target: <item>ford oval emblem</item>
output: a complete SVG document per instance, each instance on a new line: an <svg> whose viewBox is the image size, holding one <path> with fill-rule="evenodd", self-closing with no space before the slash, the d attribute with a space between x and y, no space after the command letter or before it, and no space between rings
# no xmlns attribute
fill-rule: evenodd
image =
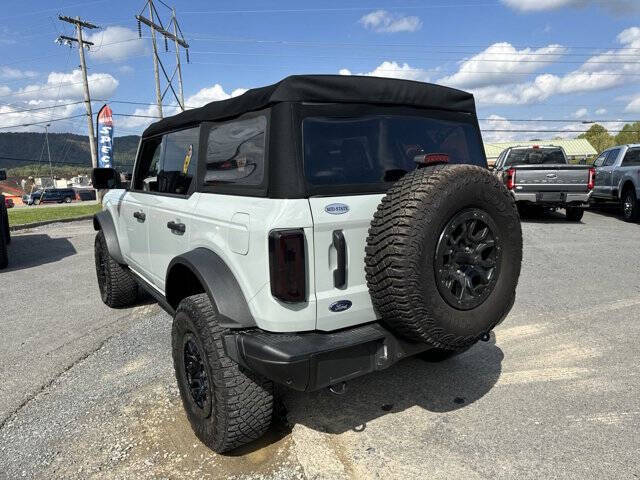
<svg viewBox="0 0 640 480"><path fill-rule="evenodd" d="M340 312L345 311L351 307L352 306L352 302L348 300L340 300L333 303L329 306L329 310L333 312Z"/></svg>
<svg viewBox="0 0 640 480"><path fill-rule="evenodd" d="M335 203L325 206L325 211L330 214L334 215L338 215L347 213L350 210L348 205L341 203Z"/></svg>

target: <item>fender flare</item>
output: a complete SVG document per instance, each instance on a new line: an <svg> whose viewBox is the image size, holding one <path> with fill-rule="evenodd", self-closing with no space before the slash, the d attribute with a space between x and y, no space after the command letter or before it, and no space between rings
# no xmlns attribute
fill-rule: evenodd
<svg viewBox="0 0 640 480"><path fill-rule="evenodd" d="M93 222L94 230L98 231L102 230L106 241L109 254L114 260L121 264L126 264L122 255L113 219L111 214L108 210L104 210L94 215Z"/></svg>
<svg viewBox="0 0 640 480"><path fill-rule="evenodd" d="M179 284L170 278L175 268L186 268L198 279L220 316L218 322L223 328L242 328L255 327L256 323L251 313L246 299L234 274L221 257L207 248L200 247L175 257L169 264L165 281L165 296L168 303L176 310L179 297Z"/></svg>

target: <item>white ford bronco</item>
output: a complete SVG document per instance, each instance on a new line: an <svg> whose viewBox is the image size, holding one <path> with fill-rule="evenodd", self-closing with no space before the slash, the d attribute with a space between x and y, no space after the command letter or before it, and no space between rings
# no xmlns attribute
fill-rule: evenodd
<svg viewBox="0 0 640 480"><path fill-rule="evenodd" d="M388 367L408 355L425 354L442 358L465 350L488 335L512 308L521 263L522 243L520 224L513 198L499 179L488 172L472 94L420 82L368 77L315 75L289 77L274 85L250 90L239 97L212 103L154 123L143 132L130 185L121 189L119 173L111 169L95 169L93 186L109 190L95 219L95 260L101 299L112 308L132 305L138 297L138 286L150 293L173 318L172 353L178 386L187 415L197 436L214 451L223 452L259 438L269 428L273 415L274 383L305 392L329 387L339 391L347 380Z"/></svg>

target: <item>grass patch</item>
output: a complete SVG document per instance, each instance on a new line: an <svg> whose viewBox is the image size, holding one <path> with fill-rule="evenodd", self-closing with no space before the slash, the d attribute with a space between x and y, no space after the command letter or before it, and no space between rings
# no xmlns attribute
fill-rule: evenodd
<svg viewBox="0 0 640 480"><path fill-rule="evenodd" d="M99 204L93 204L83 205L76 205L60 207L35 207L13 208L8 210L9 222L11 226L28 224L37 222L58 220L81 217L94 214L100 211L103 207Z"/></svg>

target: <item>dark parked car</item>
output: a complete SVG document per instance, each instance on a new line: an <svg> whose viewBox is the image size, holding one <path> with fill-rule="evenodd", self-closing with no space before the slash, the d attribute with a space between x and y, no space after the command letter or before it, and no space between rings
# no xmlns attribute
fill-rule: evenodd
<svg viewBox="0 0 640 480"><path fill-rule="evenodd" d="M76 199L76 192L71 188L50 188L43 190L38 190L25 197L28 205L44 203L70 203Z"/></svg>

